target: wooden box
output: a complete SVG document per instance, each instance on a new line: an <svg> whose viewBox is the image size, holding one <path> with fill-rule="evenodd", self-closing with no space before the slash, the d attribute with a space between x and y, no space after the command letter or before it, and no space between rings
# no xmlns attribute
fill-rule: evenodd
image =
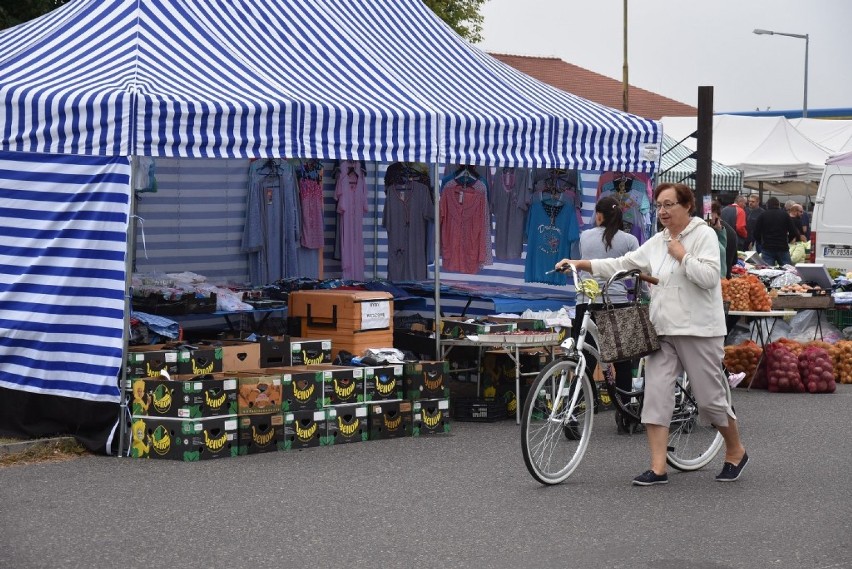
<svg viewBox="0 0 852 569"><path fill-rule="evenodd" d="M312 338L326 338L331 336L333 342L341 334L349 335L355 332L389 331L392 338L393 326L393 298L390 293L366 291L311 290L311 291L291 291L289 298L288 317L300 319L300 332L303 337Z"/></svg>
<svg viewBox="0 0 852 569"><path fill-rule="evenodd" d="M780 295L772 299L772 310L787 309L797 310L818 309L826 309L833 308L834 304L832 295L809 296L789 295Z"/></svg>

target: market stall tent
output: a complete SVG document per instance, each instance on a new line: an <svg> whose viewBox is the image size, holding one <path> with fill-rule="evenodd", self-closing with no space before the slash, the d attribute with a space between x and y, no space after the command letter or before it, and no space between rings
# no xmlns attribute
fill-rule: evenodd
<svg viewBox="0 0 852 569"><path fill-rule="evenodd" d="M778 193L795 194L813 194L829 154L828 150L802 135L785 117L758 117L734 115L714 115L713 120L713 146L712 159L724 165L742 170L744 183L754 188L760 183ZM666 134L682 141L685 146L695 149L695 139L689 136L696 131L696 117L663 117L661 121Z"/></svg>
<svg viewBox="0 0 852 569"><path fill-rule="evenodd" d="M803 118L788 119L792 125L803 135L833 153L852 152L852 120Z"/></svg>
<svg viewBox="0 0 852 569"><path fill-rule="evenodd" d="M484 164L652 172L659 154L659 124L607 108L544 85L495 60L458 37L418 0L331 0L319 3L305 0L257 0L195 2L190 0L75 0L42 17L0 33L0 329L0 431L91 433L90 446L109 444L108 424L114 423L126 340L128 264L134 232L128 230L133 209L133 157L257 158L278 157ZM57 399L85 406L51 405Z"/></svg>
<svg viewBox="0 0 852 569"><path fill-rule="evenodd" d="M694 189L695 185L696 161L693 150L675 140L666 133L663 138L662 151L660 162L658 178L660 182L671 183L683 183ZM712 191L733 192L739 192L743 186L743 174L741 170L723 165L713 160L711 164L711 187Z"/></svg>

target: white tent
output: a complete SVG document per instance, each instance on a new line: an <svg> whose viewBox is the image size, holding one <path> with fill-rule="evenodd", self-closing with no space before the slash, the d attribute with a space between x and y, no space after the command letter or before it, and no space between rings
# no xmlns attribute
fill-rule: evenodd
<svg viewBox="0 0 852 569"><path fill-rule="evenodd" d="M817 119L809 118L796 118L789 121L803 135L834 153L852 152L852 120Z"/></svg>
<svg viewBox="0 0 852 569"><path fill-rule="evenodd" d="M757 187L760 183L778 193L793 194L814 194L830 151L802 135L785 117L758 117L731 115L715 115L713 119L713 160L728 166L742 170L744 182L751 187ZM686 139L683 144L695 150L696 139L688 137L697 130L697 117L663 117L661 121L666 134L678 140Z"/></svg>

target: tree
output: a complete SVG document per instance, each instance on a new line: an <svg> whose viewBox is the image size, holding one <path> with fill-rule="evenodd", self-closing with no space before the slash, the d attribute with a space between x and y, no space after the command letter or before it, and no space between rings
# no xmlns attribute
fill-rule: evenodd
<svg viewBox="0 0 852 569"><path fill-rule="evenodd" d="M472 43L476 43L482 41L482 24L484 19L479 10L486 0L424 0L425 4L462 37Z"/></svg>
<svg viewBox="0 0 852 569"><path fill-rule="evenodd" d="M36 18L53 10L59 6L66 3L69 0L0 0L0 29L5 29Z"/></svg>

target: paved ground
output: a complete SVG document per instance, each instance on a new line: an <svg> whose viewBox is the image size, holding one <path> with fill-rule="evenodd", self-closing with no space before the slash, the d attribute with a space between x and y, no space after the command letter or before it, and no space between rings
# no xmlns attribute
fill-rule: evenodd
<svg viewBox="0 0 852 569"><path fill-rule="evenodd" d="M456 423L450 436L372 442L195 463L91 457L64 462L0 468L0 567L13 569L46 568L184 568L395 567L699 569L760 568L852 569L852 386L843 385L835 395L783 395L736 390L735 402L752 462L738 483L724 485L713 481L722 461L702 472L671 475L669 485L639 489L628 482L647 466L644 436L617 436L610 413L598 414L593 442L583 464L567 483L554 487L539 486L527 473L520 454L519 429L514 423Z"/></svg>

